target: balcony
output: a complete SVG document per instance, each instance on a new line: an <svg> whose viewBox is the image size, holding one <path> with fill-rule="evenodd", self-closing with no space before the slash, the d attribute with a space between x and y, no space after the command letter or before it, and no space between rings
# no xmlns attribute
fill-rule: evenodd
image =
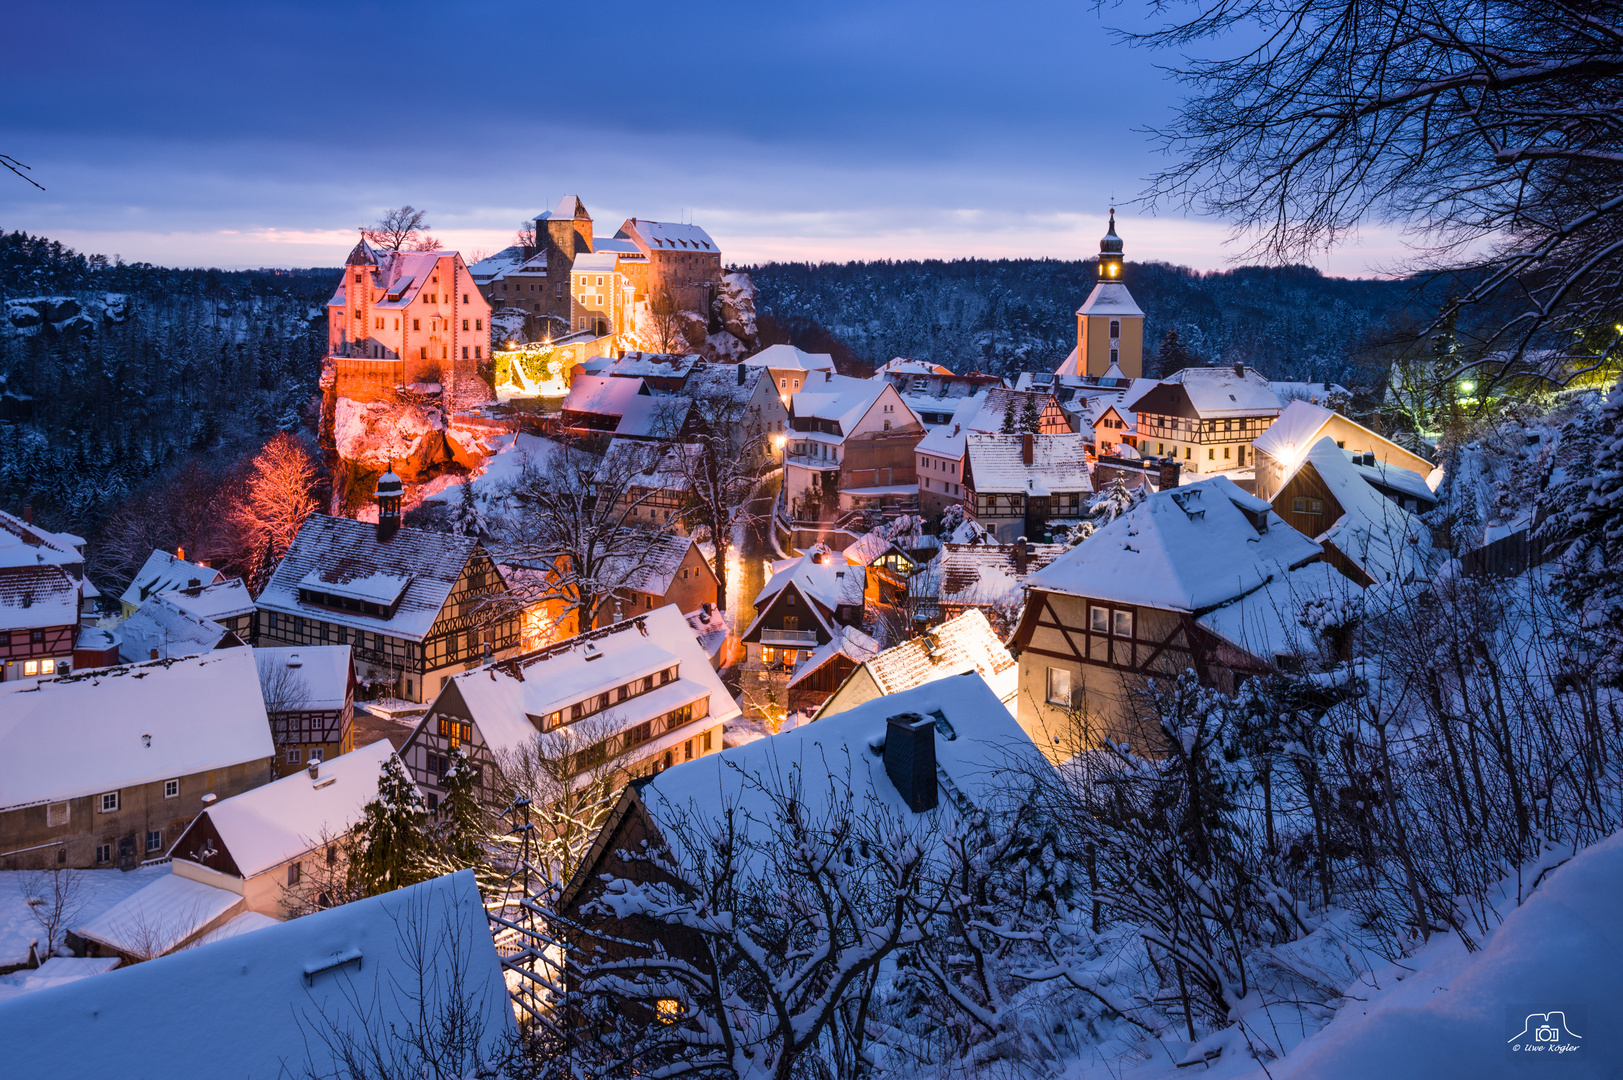
<svg viewBox="0 0 1623 1080"><path fill-rule="evenodd" d="M767 645L816 646L818 640L817 633L813 630L792 630L763 627L761 633L761 644Z"/></svg>

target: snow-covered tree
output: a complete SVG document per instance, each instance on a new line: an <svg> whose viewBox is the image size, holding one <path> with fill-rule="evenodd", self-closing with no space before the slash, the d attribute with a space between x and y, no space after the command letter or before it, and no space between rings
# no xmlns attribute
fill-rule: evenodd
<svg viewBox="0 0 1623 1080"><path fill-rule="evenodd" d="M427 826L429 811L423 797L397 756L389 755L380 770L377 795L366 804L362 821L353 835L349 857L349 872L353 890L358 896L371 896L397 889L424 879L424 857L427 853Z"/></svg>

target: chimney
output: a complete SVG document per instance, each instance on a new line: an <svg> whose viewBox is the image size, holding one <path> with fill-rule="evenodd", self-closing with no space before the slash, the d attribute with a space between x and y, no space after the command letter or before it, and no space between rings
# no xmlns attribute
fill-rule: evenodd
<svg viewBox="0 0 1623 1080"><path fill-rule="evenodd" d="M1234 365L1234 370L1237 377L1243 379L1245 378L1245 366L1243 362L1236 362Z"/></svg>
<svg viewBox="0 0 1623 1080"><path fill-rule="evenodd" d="M386 543L398 532L401 522L401 504L403 497L403 481L392 471L392 460L386 471L378 480L376 491L376 498L378 506L377 539L379 543Z"/></svg>
<svg viewBox="0 0 1623 1080"><path fill-rule="evenodd" d="M1163 491L1173 489L1179 486L1180 480L1181 463L1174 459L1163 458L1160 462L1158 488Z"/></svg>
<svg viewBox="0 0 1623 1080"><path fill-rule="evenodd" d="M320 760L312 759L308 764L308 771L309 777L313 782L319 778Z"/></svg>
<svg viewBox="0 0 1623 1080"><path fill-rule="evenodd" d="M745 385L746 367L742 362L735 365L736 379L736 383L739 387Z"/></svg>
<svg viewBox="0 0 1623 1080"><path fill-rule="evenodd" d="M185 557L184 546L177 546L175 558L179 561L184 561Z"/></svg>
<svg viewBox="0 0 1623 1080"><path fill-rule="evenodd" d="M159 658L159 648L154 647L149 650L149 659L155 661Z"/></svg>
<svg viewBox="0 0 1623 1080"><path fill-rule="evenodd" d="M33 508L31 504L25 504L22 513L24 523L31 526L33 522Z"/></svg>
<svg viewBox="0 0 1623 1080"><path fill-rule="evenodd" d="M201 583L200 578L189 578L187 589L185 590L187 594L194 597L200 594L201 588Z"/></svg>
<svg viewBox="0 0 1623 1080"><path fill-rule="evenodd" d="M1033 464L1034 450L1034 437L1032 433L1027 432L1022 434L1022 446L1021 450L1022 454L1022 461L1024 465L1029 466Z"/></svg>
<svg viewBox="0 0 1623 1080"><path fill-rule="evenodd" d="M825 382L832 382L832 371L825 371Z"/></svg>
<svg viewBox="0 0 1623 1080"><path fill-rule="evenodd" d="M916 813L936 808L937 792L934 720L916 713L904 713L888 718L883 757L886 774L910 809Z"/></svg>
<svg viewBox="0 0 1623 1080"><path fill-rule="evenodd" d="M1015 566L1017 573L1023 575L1027 572L1028 560L1028 538L1020 535L1016 540L1013 546L1013 551Z"/></svg>

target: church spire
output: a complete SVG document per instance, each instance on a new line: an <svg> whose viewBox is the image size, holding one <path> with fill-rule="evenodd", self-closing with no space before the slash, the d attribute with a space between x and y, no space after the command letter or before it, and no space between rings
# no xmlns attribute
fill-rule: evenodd
<svg viewBox="0 0 1623 1080"><path fill-rule="evenodd" d="M1121 281L1123 277L1123 242L1116 232L1113 207L1111 206L1107 234L1100 240L1100 251L1098 273L1100 281Z"/></svg>

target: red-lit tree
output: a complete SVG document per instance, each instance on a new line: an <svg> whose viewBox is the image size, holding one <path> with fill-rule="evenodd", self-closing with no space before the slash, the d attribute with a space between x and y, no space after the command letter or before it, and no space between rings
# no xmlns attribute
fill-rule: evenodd
<svg viewBox="0 0 1623 1080"><path fill-rule="evenodd" d="M265 563L272 566L288 548L307 517L317 509L315 490L319 481L319 471L315 459L305 445L292 435L282 432L270 439L253 458L243 497L234 510L234 519L241 533L243 546L249 551L263 552Z"/></svg>

